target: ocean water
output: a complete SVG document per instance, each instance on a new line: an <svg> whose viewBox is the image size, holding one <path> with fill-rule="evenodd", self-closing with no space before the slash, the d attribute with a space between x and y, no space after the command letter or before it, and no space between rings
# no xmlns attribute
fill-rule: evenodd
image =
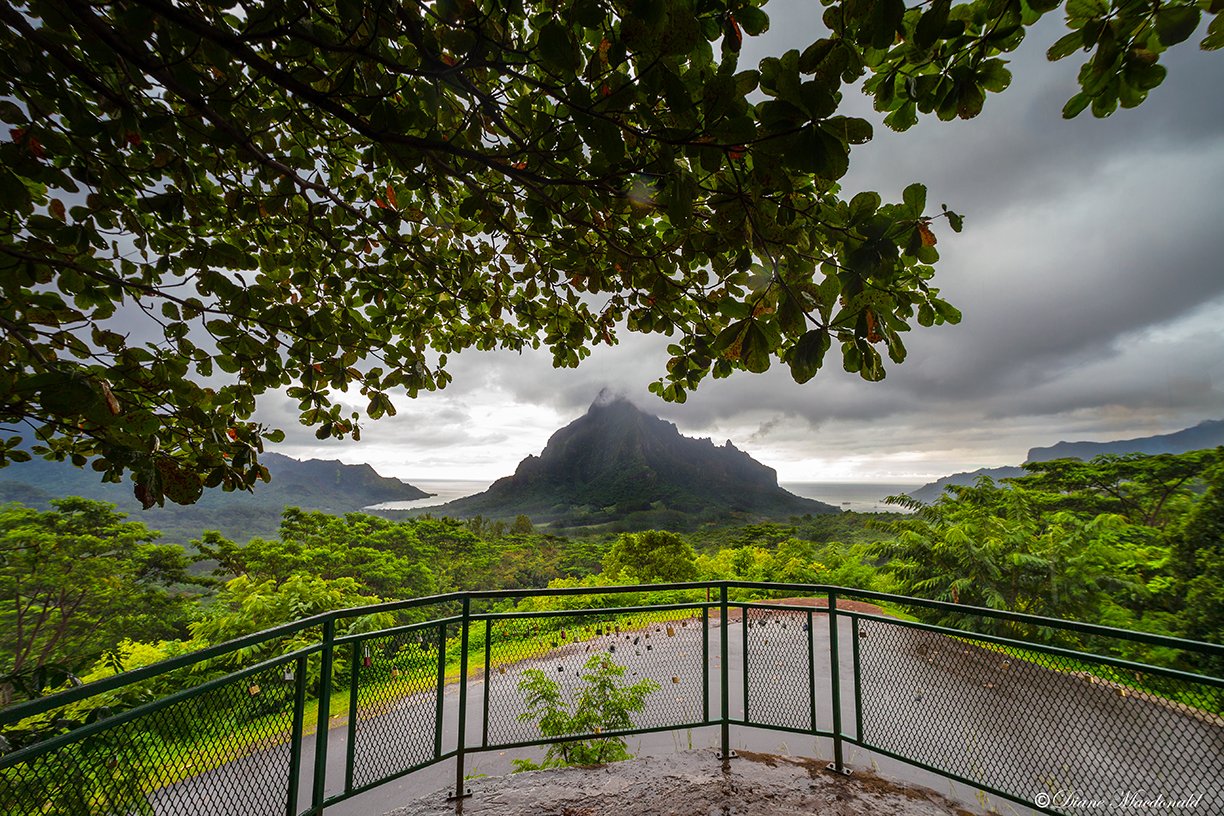
<svg viewBox="0 0 1224 816"><path fill-rule="evenodd" d="M781 482L780 486L797 495L822 501L844 510L860 512L907 512L903 508L885 504L883 500L888 496L906 493L922 487L921 483L796 482Z"/></svg>
<svg viewBox="0 0 1224 816"><path fill-rule="evenodd" d="M904 493L917 489L921 484L813 482L782 482L780 486L797 495L822 501L844 510L851 510L859 512L904 512L901 508L884 504L883 500L886 496ZM423 480L407 479L409 483L425 491L436 495L426 499L390 502L374 505L375 509L413 509L441 504L485 490L492 482L480 480Z"/></svg>
<svg viewBox="0 0 1224 816"><path fill-rule="evenodd" d="M463 497L482 492L489 487L492 481L478 480L437 480L408 478L403 480L428 493L436 494L428 498L409 501L393 501L372 505L370 509L391 510L404 510L439 505Z"/></svg>

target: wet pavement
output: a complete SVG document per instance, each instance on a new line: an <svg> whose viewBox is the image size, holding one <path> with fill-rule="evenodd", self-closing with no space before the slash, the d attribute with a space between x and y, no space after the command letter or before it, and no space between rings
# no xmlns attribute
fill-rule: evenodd
<svg viewBox="0 0 1224 816"><path fill-rule="evenodd" d="M970 812L930 790L896 784L864 771L849 777L830 773L814 760L744 752L729 763L712 762L709 751L687 751L660 759L639 759L593 768L568 768L472 780L470 798L448 803L441 792L392 811L387 816L563 816L751 816L868 816L875 813L896 816L967 816Z"/></svg>

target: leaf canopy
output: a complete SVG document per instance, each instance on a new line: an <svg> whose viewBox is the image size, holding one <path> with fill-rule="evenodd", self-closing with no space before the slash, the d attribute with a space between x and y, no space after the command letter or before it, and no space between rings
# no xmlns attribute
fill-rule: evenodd
<svg viewBox="0 0 1224 816"><path fill-rule="evenodd" d="M131 472L144 505L194 501L204 488L246 489L270 475L257 459L264 443L284 436L252 421L258 395L284 388L319 438L358 436L360 415L343 410L336 392L357 390L371 419L395 413L392 397L445 387L449 355L467 349L549 348L557 366L571 367L623 330L672 335L674 353L653 391L679 402L706 377L764 371L777 359L806 382L839 347L844 368L874 382L885 376L881 345L895 364L906 357L901 331L960 320L931 284L937 253L930 220L943 217L959 232L959 214L925 212L925 192L911 185L900 204L870 193L844 198L837 184L848 168L850 146L871 139L867 121L837 114L845 85L862 77L889 127L906 129L923 113L968 119L1011 80L1003 59L1037 19L1060 5L1048 0L980 0L908 5L902 0L827 0L826 27L809 47L740 66L742 42L770 26L764 4L755 0L561 0L546 2L335 0L199 4L152 0L30 0L0 7L0 115L9 135L0 145L0 420L21 429L0 444L0 465L34 454L92 464L109 481ZM1219 47L1219 3L1071 0L1065 8L1074 37L1056 42L1051 57L1091 50L1067 115L1091 107L1095 116L1138 103L1164 76L1158 55L1191 35L1201 16L1215 16L1203 47Z"/></svg>

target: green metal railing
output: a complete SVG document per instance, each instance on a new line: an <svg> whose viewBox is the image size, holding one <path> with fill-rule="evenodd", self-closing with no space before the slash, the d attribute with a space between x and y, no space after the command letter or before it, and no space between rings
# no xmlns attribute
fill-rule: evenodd
<svg viewBox="0 0 1224 816"><path fill-rule="evenodd" d="M14 745L0 757L0 811L11 816L153 814L313 816L342 801L442 761L455 762L454 796L465 796L466 759L471 753L702 727L719 727L720 759L732 759L732 726L805 734L829 741L833 771L846 773L855 749L901 760L1043 813L1084 813L1085 802L1113 802L1130 795L1194 801L1206 812L1224 812L1224 681L1201 668L1224 660L1224 646L1025 615L821 585L708 582L649 586L470 592L336 611L0 710L0 727ZM602 655L624 669L624 682L648 681L653 690L629 728L547 735L524 715L523 677L530 668L543 671L572 703L580 692L590 656ZM355 631L353 623L375 612L391 614L397 625L374 632ZM309 644L243 667L242 658L306 636ZM1142 649L1177 668L1132 659Z"/></svg>

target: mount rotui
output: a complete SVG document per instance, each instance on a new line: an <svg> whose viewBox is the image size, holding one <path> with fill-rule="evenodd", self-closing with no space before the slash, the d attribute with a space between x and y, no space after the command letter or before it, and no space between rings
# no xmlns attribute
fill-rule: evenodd
<svg viewBox="0 0 1224 816"><path fill-rule="evenodd" d="M794 495L778 486L776 472L728 443L722 446L681 435L674 424L643 412L623 398L607 398L601 395L583 416L553 434L541 455L524 458L513 475L494 482L486 491L421 511L452 516L506 518L526 513L536 523L551 522L554 527L586 527L611 523L622 529L678 525L729 518L783 518L797 515L840 512L831 505Z"/></svg>

